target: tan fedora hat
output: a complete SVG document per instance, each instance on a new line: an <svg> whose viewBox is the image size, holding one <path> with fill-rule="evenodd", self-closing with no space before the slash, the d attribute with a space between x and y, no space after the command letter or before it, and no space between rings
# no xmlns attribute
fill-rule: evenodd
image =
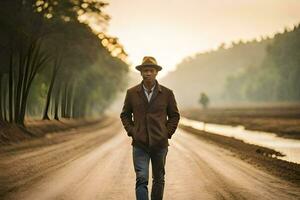
<svg viewBox="0 0 300 200"><path fill-rule="evenodd" d="M151 56L145 56L143 59L142 64L135 67L137 70L142 71L140 70L144 67L153 67L159 71L162 70L162 67L158 65L157 66L157 62L155 58Z"/></svg>

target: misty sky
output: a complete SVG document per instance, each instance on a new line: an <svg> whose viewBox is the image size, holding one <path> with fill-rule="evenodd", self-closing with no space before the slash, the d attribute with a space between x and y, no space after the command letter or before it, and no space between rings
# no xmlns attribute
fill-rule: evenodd
<svg viewBox="0 0 300 200"><path fill-rule="evenodd" d="M300 22L300 0L151 0L107 0L110 4L105 10L112 18L109 25L108 30L109 35L117 36L129 55L129 60L133 66L140 64L144 55L151 55L157 58L158 63L164 68L163 74L172 69L185 57L196 53L215 48L222 42L228 43L240 39L249 40L257 37L261 35L272 35L276 32L281 31L287 26L289 27Z"/></svg>

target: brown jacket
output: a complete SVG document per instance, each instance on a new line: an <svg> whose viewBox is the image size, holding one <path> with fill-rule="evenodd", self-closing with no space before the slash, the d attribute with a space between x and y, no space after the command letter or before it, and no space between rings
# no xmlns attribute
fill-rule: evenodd
<svg viewBox="0 0 300 200"><path fill-rule="evenodd" d="M177 128L180 117L173 91L161 85L156 81L156 85L149 103L143 89L142 82L139 84L127 90L127 91L122 111L120 115L121 120L126 131L128 135L132 137L132 145L137 146L148 149L156 149L163 148L169 146L168 139L172 139L171 138Z"/></svg>

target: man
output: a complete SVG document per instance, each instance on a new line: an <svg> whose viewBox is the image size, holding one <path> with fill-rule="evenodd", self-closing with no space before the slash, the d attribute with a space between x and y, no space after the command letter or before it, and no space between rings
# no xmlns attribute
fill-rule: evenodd
<svg viewBox="0 0 300 200"><path fill-rule="evenodd" d="M163 194L165 182L165 166L169 143L167 142L172 136L177 128L180 117L173 91L161 85L160 85L156 79L157 73L163 68L157 64L155 58L149 56L145 56L141 65L136 66L136 69L140 71L143 81L139 84L127 90L123 108L120 117L128 136L132 137L133 155L133 162L136 175L136 182L135 191L137 200L148 200L148 188L149 162L151 159L153 179L151 194L151 200L160 200L163 198Z"/></svg>

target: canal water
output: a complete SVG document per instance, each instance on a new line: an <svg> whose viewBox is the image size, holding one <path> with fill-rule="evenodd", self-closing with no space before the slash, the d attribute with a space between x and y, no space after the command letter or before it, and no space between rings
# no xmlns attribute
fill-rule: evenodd
<svg viewBox="0 0 300 200"><path fill-rule="evenodd" d="M277 157L280 159L300 164L300 140L283 138L276 135L277 134L267 132L259 131L246 130L243 126L235 126L205 123L181 117L180 122L183 125L189 126L199 130L202 130L208 132L225 136L231 137L242 140L247 143L254 144L261 146L270 148L280 152L286 156L281 157Z"/></svg>

